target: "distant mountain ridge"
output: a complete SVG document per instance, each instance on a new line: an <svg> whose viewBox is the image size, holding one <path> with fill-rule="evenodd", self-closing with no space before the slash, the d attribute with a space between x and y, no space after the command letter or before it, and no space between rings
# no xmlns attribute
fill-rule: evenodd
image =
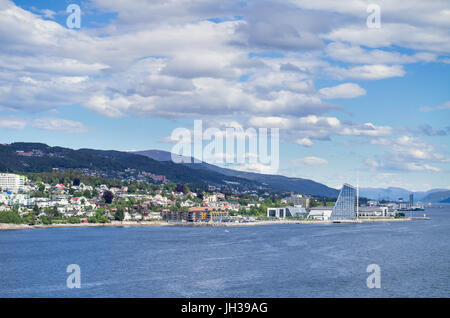
<svg viewBox="0 0 450 318"><path fill-rule="evenodd" d="M45 144L39 143L26 143L23 142L6 145L0 145L0 172L43 172L52 171L53 168L74 169L87 169L96 170L109 173L113 171L123 171L128 168L139 170L165 176L170 180L175 182L195 184L199 185L212 184L225 185L229 182L235 182L245 187L257 187L261 186L259 183L236 177L228 176L212 171L204 171L199 174L197 170L167 161L157 161L145 156L127 152L108 150L83 149L75 150L69 148L57 147L51 147Z"/></svg>
<svg viewBox="0 0 450 318"><path fill-rule="evenodd" d="M409 201L409 195L413 193L414 202L421 201L426 203L430 202L428 196L434 193L445 191L449 191L445 189L434 189L427 191L410 191L402 188L394 187L390 187L388 188L360 188L360 196L375 200L391 200L395 201L401 198L405 201Z"/></svg>
<svg viewBox="0 0 450 318"><path fill-rule="evenodd" d="M111 150L81 149L76 150L62 147L52 147L42 143L17 142L9 144L0 144L0 172L49 172L54 168L69 169L86 169L100 171L108 173L112 172L123 171L128 168L164 176L173 182L190 184L201 187L208 185L230 186L251 189L264 189L278 191L289 191L320 196L336 197L339 191L311 180L273 175L267 175L243 172L222 168L205 163L195 164L177 164L171 161L171 153L159 150L147 152L126 152Z"/></svg>
<svg viewBox="0 0 450 318"><path fill-rule="evenodd" d="M176 164L172 162L170 152L159 150L153 150L133 152L125 152L110 150L80 149L76 150L62 147L51 147L42 143L31 143L22 142L9 144L0 144L0 172L39 172L50 171L54 168L75 169L84 168L105 171L121 171L130 168L165 176L175 182L197 185L205 185L209 184L224 185L235 183L251 189L264 188L281 191L301 193L320 196L337 197L339 191L309 179L294 178L278 175L271 175L233 170L206 163L195 163ZM414 193L414 201L441 203L450 202L450 190L444 189L435 189L424 192L413 192L400 188L391 187L386 189L378 188L360 188L360 197L378 200L387 199L396 201L399 197L408 202L410 193Z"/></svg>
<svg viewBox="0 0 450 318"><path fill-rule="evenodd" d="M338 190L333 189L330 191L325 190L320 186L324 186L309 179L293 178L277 175L268 175L256 173L238 171L231 169L223 168L203 162L195 164L183 164L194 169L203 169L216 171L226 175L239 177L260 182L285 191L293 191L301 193L307 193L306 191L313 189L313 191L325 191L329 197L338 196ZM420 201L428 203L433 201L426 201L423 199L432 193L446 191L446 189L434 189L427 191L410 191L406 189L395 187L388 188L360 188L360 196L370 199L377 200L397 200L401 198L406 201L409 201L409 196L412 192L414 196L414 202ZM135 152L136 153L147 156L153 159L161 161L171 161L171 153L166 151L156 150L148 150ZM430 200L428 197L426 200ZM185 158L189 160L190 158Z"/></svg>
<svg viewBox="0 0 450 318"><path fill-rule="evenodd" d="M213 171L228 176L241 178L267 185L272 188L283 191L290 191L300 193L331 197L337 197L339 193L338 189L331 188L323 184L307 179L286 177L281 175L272 175L257 173L240 171L216 166L205 162L199 163L184 163L183 165L193 169L204 171ZM170 152L158 150L148 150L144 151L138 151L134 153L146 156L155 160L164 161L170 161L172 157ZM192 158L186 157L187 161L192 162Z"/></svg>
<svg viewBox="0 0 450 318"><path fill-rule="evenodd" d="M427 202L434 203L450 203L450 190L446 190L444 191L434 192L427 195L423 198L423 201L429 203Z"/></svg>

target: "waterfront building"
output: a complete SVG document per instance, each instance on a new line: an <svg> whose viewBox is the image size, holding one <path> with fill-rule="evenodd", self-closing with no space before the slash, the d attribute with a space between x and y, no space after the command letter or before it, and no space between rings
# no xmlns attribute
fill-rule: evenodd
<svg viewBox="0 0 450 318"><path fill-rule="evenodd" d="M183 220L196 222L194 221L220 221L229 215L227 207L190 207L189 210L183 213Z"/></svg>
<svg viewBox="0 0 450 318"><path fill-rule="evenodd" d="M330 217L331 220L347 220L356 219L356 192L357 192L356 188L348 184L344 184L339 195Z"/></svg>
<svg viewBox="0 0 450 318"><path fill-rule="evenodd" d="M161 215L162 219L166 221L173 221L182 222L180 221L188 222L211 221L209 222L217 221L221 221L229 215L228 208L220 207L192 207L188 210L182 211L178 211L162 210Z"/></svg>
<svg viewBox="0 0 450 318"><path fill-rule="evenodd" d="M331 214L333 210L333 207L325 206L320 206L316 207L312 207L308 215L308 218L319 220L323 220L325 221L330 219Z"/></svg>
<svg viewBox="0 0 450 318"><path fill-rule="evenodd" d="M391 214L387 206L364 206L359 208L358 212L358 216L363 217L383 217L390 216Z"/></svg>
<svg viewBox="0 0 450 318"><path fill-rule="evenodd" d="M174 211L172 211L165 209L161 211L161 216L164 221L170 221L181 222L182 218L182 212Z"/></svg>
<svg viewBox="0 0 450 318"><path fill-rule="evenodd" d="M0 190L5 190L13 192L17 192L24 187L26 178L25 176L21 176L16 174L0 173Z"/></svg>
<svg viewBox="0 0 450 318"><path fill-rule="evenodd" d="M287 217L292 217L297 216L295 217L306 215L307 213L304 207L298 206L293 206L295 207L289 206L284 207L272 208L267 208L267 217L273 217L283 219Z"/></svg>

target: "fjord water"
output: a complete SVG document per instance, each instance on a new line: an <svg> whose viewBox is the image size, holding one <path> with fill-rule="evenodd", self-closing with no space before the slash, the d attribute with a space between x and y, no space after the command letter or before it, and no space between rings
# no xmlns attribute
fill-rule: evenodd
<svg viewBox="0 0 450 318"><path fill-rule="evenodd" d="M433 219L407 222L315 225L277 225L234 227L115 227L91 228L56 228L8 231L0 231L0 297L450 297L450 206L443 209L429 209L425 212ZM81 271L81 289L66 288L66 269L69 264L79 264ZM365 282L370 273L365 272L369 264L378 264L381 269L381 289L369 289Z"/></svg>

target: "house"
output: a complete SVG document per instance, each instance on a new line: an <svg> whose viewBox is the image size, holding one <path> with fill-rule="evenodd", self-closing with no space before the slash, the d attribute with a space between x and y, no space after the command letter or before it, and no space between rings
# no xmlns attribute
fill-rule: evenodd
<svg viewBox="0 0 450 318"><path fill-rule="evenodd" d="M124 217L125 218L122 220L127 221L133 220L132 219L131 215L127 212L125 212Z"/></svg>
<svg viewBox="0 0 450 318"><path fill-rule="evenodd" d="M162 218L161 213L159 212L149 212L147 216L144 217L145 220L161 220Z"/></svg>

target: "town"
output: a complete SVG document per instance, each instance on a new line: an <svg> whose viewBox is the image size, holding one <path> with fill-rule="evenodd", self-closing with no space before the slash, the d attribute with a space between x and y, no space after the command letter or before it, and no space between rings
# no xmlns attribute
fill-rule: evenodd
<svg viewBox="0 0 450 318"><path fill-rule="evenodd" d="M208 186L207 190L192 191L187 184L176 184L163 177L146 173L147 181L141 179L131 181L127 179L120 181L87 174L80 170L55 171L47 173L28 173L27 176L7 173L0 173L0 223L26 224L30 225L73 224L98 224L132 222L142 222L214 224L244 223L248 224L260 221L282 220L321 221L353 219L352 215L348 216L348 208L341 217L333 218L333 210L338 217L339 206L347 204L355 206L355 188L349 185L344 185L339 198L326 198L312 197L304 194L259 192L257 190L239 191ZM405 217L405 211L421 210L421 206L414 206L412 195L409 202L380 202L361 198L358 203L356 218L363 219L396 219Z"/></svg>

